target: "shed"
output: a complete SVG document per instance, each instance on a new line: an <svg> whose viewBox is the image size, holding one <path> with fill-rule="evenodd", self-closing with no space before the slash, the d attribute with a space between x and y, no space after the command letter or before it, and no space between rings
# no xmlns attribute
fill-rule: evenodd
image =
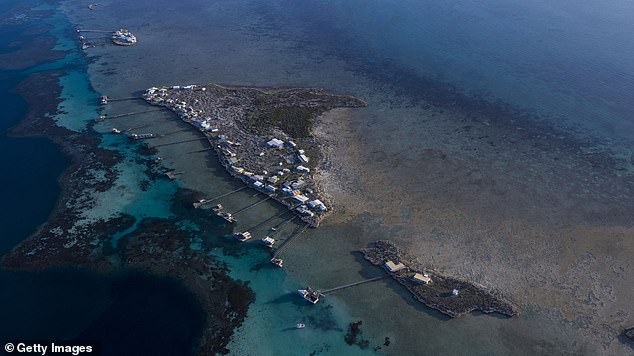
<svg viewBox="0 0 634 356"><path fill-rule="evenodd" d="M417 273L412 276L412 280L415 282L423 284L430 284L432 280L431 279L427 274L423 274Z"/></svg>
<svg viewBox="0 0 634 356"><path fill-rule="evenodd" d="M388 260L384 265L385 268L390 272L396 272L406 268L406 266L400 262L397 264L390 260Z"/></svg>
<svg viewBox="0 0 634 356"><path fill-rule="evenodd" d="M304 203L310 199L307 196L303 195L299 194L301 195L297 195L293 196L293 200L294 199L301 203Z"/></svg>
<svg viewBox="0 0 634 356"><path fill-rule="evenodd" d="M267 142L268 147L280 149L284 147L284 141L274 138Z"/></svg>

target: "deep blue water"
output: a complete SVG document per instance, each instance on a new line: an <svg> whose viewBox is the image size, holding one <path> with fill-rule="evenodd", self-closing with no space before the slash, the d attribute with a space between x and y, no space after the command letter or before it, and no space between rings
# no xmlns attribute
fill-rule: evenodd
<svg viewBox="0 0 634 356"><path fill-rule="evenodd" d="M59 340L77 338L102 340L104 355L168 354L173 355L188 355L199 334L203 319L200 308L182 286L174 282L130 273L107 277L73 269L63 269L31 273L0 271L0 341L10 339L54 339ZM36 230L48 218L61 192L56 180L70 162L57 147L45 138L15 138L7 135L7 130L18 122L28 110L26 102L12 90L34 70L23 71L0 71L0 105L2 112L0 119L0 192L0 255L5 253ZM26 43L34 38L22 32L37 24L36 20L20 24L0 25L0 53L6 53L20 48L9 45L16 40ZM55 67L66 69L81 67L85 69L85 63L60 61ZM3 1L0 5L0 14L6 13L17 1ZM70 27L69 22L58 25ZM20 5L29 5L21 0Z"/></svg>

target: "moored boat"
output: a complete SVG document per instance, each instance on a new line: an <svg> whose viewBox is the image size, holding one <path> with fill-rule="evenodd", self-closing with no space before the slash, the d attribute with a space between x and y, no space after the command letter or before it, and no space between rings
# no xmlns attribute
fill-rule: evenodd
<svg viewBox="0 0 634 356"><path fill-rule="evenodd" d="M275 243L275 239L274 239L269 236L267 236L260 241L266 246L270 248L272 248Z"/></svg>
<svg viewBox="0 0 634 356"><path fill-rule="evenodd" d="M270 262L278 267L283 268L283 259L277 258L272 258L270 261Z"/></svg>
<svg viewBox="0 0 634 356"><path fill-rule="evenodd" d="M221 211L216 214L216 215L224 219L228 222L233 223L237 221L232 215L233 214Z"/></svg>
<svg viewBox="0 0 634 356"><path fill-rule="evenodd" d="M252 236L249 231L244 231L246 232L236 233L233 235L238 241L243 242L250 240L252 237Z"/></svg>
<svg viewBox="0 0 634 356"><path fill-rule="evenodd" d="M319 300L320 293L319 292L314 290L309 287L306 287L306 289L302 289L298 290L298 293L306 300L313 304L316 304Z"/></svg>

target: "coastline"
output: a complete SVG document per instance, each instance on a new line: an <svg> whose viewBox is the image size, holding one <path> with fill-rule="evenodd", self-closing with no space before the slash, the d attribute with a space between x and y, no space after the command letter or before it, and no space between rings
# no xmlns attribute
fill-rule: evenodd
<svg viewBox="0 0 634 356"><path fill-rule="evenodd" d="M33 234L17 244L0 259L0 267L6 271L31 271L52 270L65 267L94 271L100 275L109 276L125 271L139 270L151 276L168 277L181 284L194 295L204 310L206 323L195 350L198 354L227 353L226 346L232 333L242 322L253 299L253 292L244 284L229 278L225 267L201 253L192 252L187 256L176 256L174 251L168 250L160 256L152 255L139 255L140 251L153 251L161 247L161 243L154 240L128 243L124 249L112 250L110 240L113 233L125 231L135 223L135 217L124 214L108 219L82 225L78 230L75 225L83 210L91 208L90 192L100 193L111 189L119 174L114 167L123 159L117 152L100 147L101 137L92 128L92 123L84 132L75 132L57 125L53 119L59 112L61 88L59 78L66 73L63 68L58 70L35 72L27 76L15 90L28 104L28 112L8 131L11 137L39 137L47 139L57 146L70 161L67 167L57 179L60 191L57 201L46 220ZM177 228L172 220L174 240L169 242L183 245L180 252L188 250L188 237L176 233ZM127 240L151 232L151 227L141 220L141 228L123 237ZM43 61L55 60L70 52L63 51L58 55L37 57ZM190 263L196 263L202 267L192 271ZM146 164L149 172L151 159L147 158L142 164ZM51 49L46 49L51 52L61 52Z"/></svg>
<svg viewBox="0 0 634 356"><path fill-rule="evenodd" d="M316 228L323 219L332 214L331 210L333 203L332 197L323 195L323 187L315 177L327 163L324 157L327 145L321 137L315 134L315 127L321 116L342 107L355 108L367 106L365 102L352 96L336 95L315 88L259 88L211 84L152 88L147 90L143 97L150 104L168 108L182 120L204 135L222 165L231 176L240 180L246 185L264 194L288 208L309 226ZM280 146L275 150L276 158L269 158L265 153L271 151L269 139L276 140L288 150L282 150ZM266 122L266 117L287 115L279 123L269 119L271 123ZM309 206L313 202L317 202L322 206ZM225 110L228 101L232 110ZM256 152L263 156L267 158L258 159ZM297 173L303 167L307 172ZM284 195L277 192L287 189Z"/></svg>

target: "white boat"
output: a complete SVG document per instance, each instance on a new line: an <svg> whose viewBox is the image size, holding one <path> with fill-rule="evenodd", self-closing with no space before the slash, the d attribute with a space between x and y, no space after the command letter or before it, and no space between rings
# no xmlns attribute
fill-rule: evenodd
<svg viewBox="0 0 634 356"><path fill-rule="evenodd" d="M116 128L112 128L112 133L118 134L122 132L120 130Z"/></svg>
<svg viewBox="0 0 634 356"><path fill-rule="evenodd" d="M277 258L272 258L270 261L270 262L278 267L283 268L283 259Z"/></svg>
<svg viewBox="0 0 634 356"><path fill-rule="evenodd" d="M218 212L222 211L224 207L220 204L215 205L212 209L214 212ZM203 201L200 202L203 203Z"/></svg>
<svg viewBox="0 0 634 356"><path fill-rule="evenodd" d="M277 229L275 227L271 227L271 229L272 231L276 231Z"/></svg>
<svg viewBox="0 0 634 356"><path fill-rule="evenodd" d="M305 328L305 324L303 323L297 323L296 326L297 329L301 329Z"/></svg>
<svg viewBox="0 0 634 356"><path fill-rule="evenodd" d="M298 293L306 300L313 304L317 304L319 300L320 293L317 291L313 290L309 287L306 287L306 289L302 289L298 290Z"/></svg>
<svg viewBox="0 0 634 356"><path fill-rule="evenodd" d="M275 243L275 239L274 239L269 236L267 236L261 240L264 245L270 248L272 248Z"/></svg>
<svg viewBox="0 0 634 356"><path fill-rule="evenodd" d="M238 241L243 242L244 242L251 239L252 237L252 236L249 231L244 231L246 232L236 233L233 235Z"/></svg>
<svg viewBox="0 0 634 356"><path fill-rule="evenodd" d="M225 211L221 211L216 214L216 215L222 218L228 222L231 223L235 223L237 220L233 217L231 213L223 212Z"/></svg>

